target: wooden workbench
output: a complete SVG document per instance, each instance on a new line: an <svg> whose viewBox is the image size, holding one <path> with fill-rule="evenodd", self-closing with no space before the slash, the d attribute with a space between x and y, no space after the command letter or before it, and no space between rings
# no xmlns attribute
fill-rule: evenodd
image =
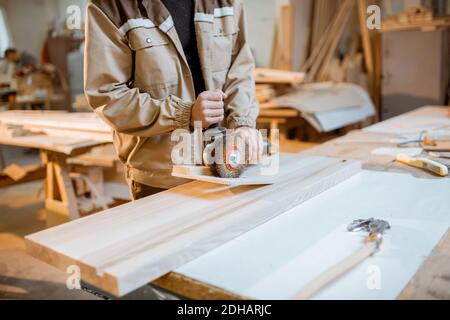
<svg viewBox="0 0 450 320"><path fill-rule="evenodd" d="M73 139L61 137L54 137L43 134L30 135L17 137L0 137L0 144L21 147L40 149L41 158L46 168L45 195L45 209L57 213L63 216L66 216L72 220L80 218L75 192L71 180L67 163L68 158L83 154L97 146L107 143L93 140L79 139Z"/></svg>
<svg viewBox="0 0 450 320"><path fill-rule="evenodd" d="M0 144L21 147L39 149L46 170L45 193L45 208L50 212L58 214L62 219L48 224L52 225L62 222L68 218L72 220L80 218L80 214L76 196L71 179L67 160L86 153L94 148L112 142L111 130L93 113L72 113L53 111L7 111L0 113L0 122L4 124L22 126L25 134L17 136L0 136Z"/></svg>
<svg viewBox="0 0 450 320"><path fill-rule="evenodd" d="M435 191L439 191L439 197L434 199L443 199L448 204L448 198L441 198L448 185L448 179L438 179L422 171L393 163L394 156L374 154L374 150L383 147L395 147L398 140L409 134L420 132L425 127L429 129L436 129L446 125L450 126L450 121L447 117L447 109L441 108L425 108L393 120L364 130L358 131L305 152L304 155L324 155L350 158L361 160L365 168L370 170L383 171L383 177L390 176L390 172L403 173L397 176L407 186L412 183L414 179L410 177L411 172L416 177L424 178L420 184L412 185L411 189L415 189L415 195L419 186L433 184L441 190L427 188L424 193L425 200L434 198L429 196ZM436 248L433 256L426 261L424 265L398 298L448 298L449 291L435 289L447 286L445 282L449 271L448 262L450 236L448 232ZM208 277L202 275L202 263L200 262L194 276L182 271L173 272L153 282L154 285L161 287L182 296L194 299L228 299L245 298L246 294L240 294L238 290L226 290L225 287L210 285L215 281L208 281ZM239 274L231 272L230 276L234 275L242 278L253 277L254 269L241 268L235 254L236 270ZM254 249L264 252L263 247L269 245L259 237L253 247L241 248L237 247L237 251L249 252ZM309 215L309 222L310 226L318 221L325 226L327 217L323 212L315 220L315 215ZM405 205L408 194L403 194L402 208L403 218L409 218L407 209L409 204ZM45 254L43 250L40 258L51 261L61 254ZM426 201L411 215L417 217L426 206ZM377 184L378 191L384 190L386 179ZM265 265L265 269L271 269L271 263L267 259L260 263ZM370 184L363 185L365 194L370 194ZM343 209L350 209L352 199L348 199ZM438 216L442 218L447 216L441 206ZM263 225L267 228L277 222L278 218ZM58 233L59 229L43 234L43 239L53 232ZM210 259L209 262L216 260L224 259L222 254L216 259ZM322 194L322 201L327 197L330 193ZM35 256L39 255L39 248L34 249ZM212 257L219 248L208 253ZM397 199L393 198L390 205L395 205ZM305 244L295 242L294 247ZM282 240L276 239L282 243L286 248L286 243ZM86 258L82 251L80 259ZM400 190L391 187L388 191ZM137 205L146 203L146 198ZM32 239L37 240L41 236L37 235ZM282 238L284 234L274 233ZM210 275L213 269L207 268ZM359 202L353 202L356 208ZM336 199L336 193L331 201ZM209 267L208 262L203 267ZM111 213L104 213L103 217ZM140 215L144 212L138 210ZM141 235L146 237L146 232ZM220 273L214 276L219 277Z"/></svg>
<svg viewBox="0 0 450 320"><path fill-rule="evenodd" d="M448 107L425 107L366 129L352 132L345 136L317 146L302 152L305 154L348 158L362 161L364 169L370 170L408 174L417 177L429 179L440 179L429 173L394 162L395 157L391 155L383 155L373 154L373 151L379 148L397 148L396 140L403 135L406 139L415 133L419 134L422 129L437 129L450 126L450 118L448 118ZM450 273L450 229L420 269L398 297L398 299L450 299L450 290L447 277ZM172 272L152 283L157 286L181 296L193 299L239 299L246 298L240 295L209 284L205 281L191 278L181 273Z"/></svg>

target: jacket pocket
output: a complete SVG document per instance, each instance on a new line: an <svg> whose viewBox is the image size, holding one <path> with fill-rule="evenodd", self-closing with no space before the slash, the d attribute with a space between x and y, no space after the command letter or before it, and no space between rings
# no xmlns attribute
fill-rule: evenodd
<svg viewBox="0 0 450 320"><path fill-rule="evenodd" d="M166 87L178 82L178 74L177 67L178 59L175 48L166 35L157 28L145 28L142 27L133 29L128 33L129 47L135 52L134 63L134 87L145 88ZM158 93L155 89L152 93L156 93L154 97L158 99L164 98L165 92Z"/></svg>
<svg viewBox="0 0 450 320"><path fill-rule="evenodd" d="M213 62L212 64L213 72L220 72L229 69L231 65L234 44L236 36L238 32L238 28L237 28L234 15L227 15L229 16L217 17L214 18L214 26L212 38L212 46L213 44L212 52L212 56Z"/></svg>

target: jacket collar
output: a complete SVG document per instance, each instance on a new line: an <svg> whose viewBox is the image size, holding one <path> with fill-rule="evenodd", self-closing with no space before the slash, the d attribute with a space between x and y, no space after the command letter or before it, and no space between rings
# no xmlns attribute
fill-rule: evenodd
<svg viewBox="0 0 450 320"><path fill-rule="evenodd" d="M195 16L194 15L197 45L199 52L200 63L202 67L202 71L207 90L213 90L212 71L211 60L211 56L212 51L211 46L214 17L220 17L234 14L231 0L194 0ZM161 0L143 0L142 3L147 13L148 18L162 31L168 35L187 67L188 65L186 57L177 33L174 27L174 22L168 10Z"/></svg>
<svg viewBox="0 0 450 320"><path fill-rule="evenodd" d="M165 24L168 18L169 20L170 16L170 13L162 2L161 0L143 0L142 3L144 7L146 10L148 17L155 25L160 26Z"/></svg>

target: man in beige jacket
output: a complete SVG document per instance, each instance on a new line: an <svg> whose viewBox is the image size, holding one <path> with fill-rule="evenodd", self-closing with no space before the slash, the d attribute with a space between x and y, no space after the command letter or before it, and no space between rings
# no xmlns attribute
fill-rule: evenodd
<svg viewBox="0 0 450 320"><path fill-rule="evenodd" d="M126 167L126 175L134 199L138 199L162 190L188 182L171 176L171 151L175 143L171 141L171 133L177 129L191 130L194 121L201 121L204 129L220 122L245 138L249 146L252 161L259 155L262 143L260 136L254 128L258 112L253 77L254 63L247 37L244 11L242 0L93 0L88 4L86 22L85 90L89 103L96 113L113 128L114 144L120 159Z"/></svg>

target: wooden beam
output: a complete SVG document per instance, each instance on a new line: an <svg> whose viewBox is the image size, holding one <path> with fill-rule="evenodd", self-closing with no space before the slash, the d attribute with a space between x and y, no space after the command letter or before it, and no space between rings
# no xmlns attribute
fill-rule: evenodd
<svg viewBox="0 0 450 320"><path fill-rule="evenodd" d="M200 300L247 300L248 298L234 294L223 289L212 286L176 273L170 273L152 282L152 284L162 288L170 292L174 292L178 295L191 299Z"/></svg>
<svg viewBox="0 0 450 320"><path fill-rule="evenodd" d="M358 0L358 13L363 47L365 64L368 77L368 82L370 94L373 100L375 96L374 84L375 74L373 54L372 48L371 37L366 23L367 19L366 8L367 10L367 0Z"/></svg>
<svg viewBox="0 0 450 320"><path fill-rule="evenodd" d="M289 4L281 6L279 16L275 30L274 40L272 46L271 68L283 70L293 70L293 49L294 37L293 39L294 31L294 7Z"/></svg>
<svg viewBox="0 0 450 320"><path fill-rule="evenodd" d="M293 72L274 69L260 68L256 68L254 74L255 82L261 84L291 84L296 85L302 83L305 77L305 74L301 72Z"/></svg>
<svg viewBox="0 0 450 320"><path fill-rule="evenodd" d="M255 166L248 166L239 178L222 178L214 176L209 167L190 165L182 165L180 166L174 166L172 172L172 176L187 179L199 181L209 182L211 183L229 186L245 186L268 185L275 183L277 176L275 175L262 175L259 167ZM270 161L267 157L266 162ZM278 155L273 156L278 158Z"/></svg>

